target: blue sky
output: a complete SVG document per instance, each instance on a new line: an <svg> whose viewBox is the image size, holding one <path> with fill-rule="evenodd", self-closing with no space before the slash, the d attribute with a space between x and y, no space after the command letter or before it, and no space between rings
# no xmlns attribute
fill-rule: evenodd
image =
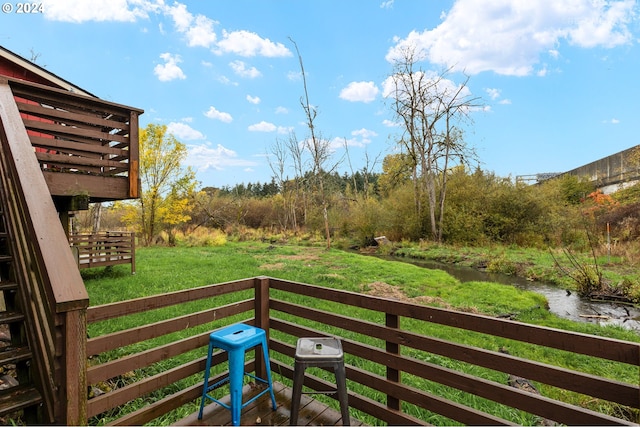
<svg viewBox="0 0 640 427"><path fill-rule="evenodd" d="M385 154L393 153L399 131L384 95L385 80L392 74L394 54L404 46L413 45L427 58L418 64L422 69L439 71L452 66L451 80L459 84L467 73L472 97L481 97L485 107L471 114L473 123L466 126L465 139L478 153L482 168L504 177L549 172L563 172L640 143L640 81L640 6L633 0L535 0L429 0L212 0L190 1L134 0L41 0L42 8L31 14L17 14L18 2L5 3L0 18L0 45L28 59L37 54L36 64L104 99L144 109L140 124L163 123L190 149L187 164L193 167L202 186L219 186L270 180L272 175L266 156L276 139L285 140L293 130L300 141L308 135L299 98L304 94L299 64L292 38L298 45L305 67L310 101L317 109L316 127L335 144L335 160L341 157L347 140L352 167L356 170L378 158L377 171ZM338 170L349 171L347 161Z"/></svg>

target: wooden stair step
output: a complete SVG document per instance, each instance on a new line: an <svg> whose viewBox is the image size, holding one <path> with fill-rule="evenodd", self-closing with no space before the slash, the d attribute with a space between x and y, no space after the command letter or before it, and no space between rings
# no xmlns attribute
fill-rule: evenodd
<svg viewBox="0 0 640 427"><path fill-rule="evenodd" d="M0 324L6 324L19 322L24 320L24 315L21 313L16 312L12 311L7 311L3 312L0 312Z"/></svg>
<svg viewBox="0 0 640 427"><path fill-rule="evenodd" d="M0 390L0 416L15 412L28 407L42 403L42 397L38 390L31 386L17 386L4 390Z"/></svg>
<svg viewBox="0 0 640 427"><path fill-rule="evenodd" d="M16 290L18 289L18 285L16 282L10 281L4 281L0 282L0 292L3 291L11 291Z"/></svg>
<svg viewBox="0 0 640 427"><path fill-rule="evenodd" d="M32 355L29 347L25 346L20 346L18 347L6 347L0 349L0 366L7 364L15 363L26 360L31 359Z"/></svg>

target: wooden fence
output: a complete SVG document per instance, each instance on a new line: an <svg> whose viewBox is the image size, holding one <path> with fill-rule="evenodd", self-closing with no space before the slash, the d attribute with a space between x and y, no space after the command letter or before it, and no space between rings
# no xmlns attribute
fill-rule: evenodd
<svg viewBox="0 0 640 427"><path fill-rule="evenodd" d="M68 238L72 248L76 254L79 268L86 268L103 267L124 264L131 264L131 274L135 274L135 233L131 232L108 231L88 234L73 234Z"/></svg>
<svg viewBox="0 0 640 427"><path fill-rule="evenodd" d="M200 397L208 334L213 330L241 320L268 330L272 372L275 380L291 384L296 339L302 336L336 336L341 338L345 354L351 415L370 417L369 422L399 425L439 423L509 425L531 422L531 417L572 425L634 424L640 405L639 370L640 344L526 324L514 321L432 307L266 277L258 277L92 307L87 310L89 367L87 377L88 385L112 384L106 392L88 401L87 412L90 417L117 416L110 423L116 425L144 424L186 404L194 405ZM539 394L507 385L507 379L520 377L528 379L540 389ZM331 382L309 374L304 385L325 391ZM141 398L148 402L136 411L127 411L127 403ZM213 365L223 374L225 353L214 356ZM481 347L467 343L469 335L483 338ZM105 320L116 319L117 330L105 329ZM554 366L554 360L570 361L567 366ZM260 373L260 359L249 365ZM536 355L535 360L522 358L523 352ZM137 377L130 372L147 373Z"/></svg>

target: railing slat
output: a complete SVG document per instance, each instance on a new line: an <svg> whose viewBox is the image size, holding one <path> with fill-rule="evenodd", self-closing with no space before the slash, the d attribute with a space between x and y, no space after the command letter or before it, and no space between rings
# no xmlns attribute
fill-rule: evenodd
<svg viewBox="0 0 640 427"><path fill-rule="evenodd" d="M253 308L253 300L246 300L240 302L217 308L210 309L199 312L165 320L142 326L89 339L87 342L87 356L92 356L101 353L150 339L159 337L164 335L211 322L218 319L249 311Z"/></svg>
<svg viewBox="0 0 640 427"><path fill-rule="evenodd" d="M160 308L211 297L252 289L254 284L253 279L244 279L241 280L178 291L130 300L89 307L87 310L87 322L90 324L95 322Z"/></svg>
<svg viewBox="0 0 640 427"><path fill-rule="evenodd" d="M90 400L87 406L87 412L89 417L97 415L107 410L124 404L139 397L160 389L195 374L203 372L207 357L203 357L171 369L164 372L144 379L133 384L128 385Z"/></svg>
<svg viewBox="0 0 640 427"><path fill-rule="evenodd" d="M152 364L175 356L200 347L208 345L209 339L209 332L198 335L128 356L123 357L100 365L90 366L87 370L87 380L88 384L94 384Z"/></svg>
<svg viewBox="0 0 640 427"><path fill-rule="evenodd" d="M129 123L125 121L114 120L110 119L105 119L101 117L84 113L76 113L45 107L39 104L31 104L17 101L19 111L36 117L74 124L81 125L89 125L98 128L104 128L117 129L129 132Z"/></svg>
<svg viewBox="0 0 640 427"><path fill-rule="evenodd" d="M104 155L109 156L121 156L126 159L127 150L111 146L97 145L94 143L77 142L64 139L56 139L34 135L29 135L29 139L34 147L56 151L62 151L73 154L91 156L91 155L99 157Z"/></svg>

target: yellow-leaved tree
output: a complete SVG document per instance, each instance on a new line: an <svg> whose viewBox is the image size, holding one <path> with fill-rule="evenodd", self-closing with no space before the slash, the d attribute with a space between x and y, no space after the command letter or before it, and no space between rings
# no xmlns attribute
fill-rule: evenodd
<svg viewBox="0 0 640 427"><path fill-rule="evenodd" d="M196 187L195 174L191 168L182 165L187 155L186 145L177 140L174 135L168 134L166 125L149 124L140 134L140 173L142 188L141 197L133 203L122 207L124 211L122 220L137 230L144 245L151 245L162 231L168 232L170 241L172 243L175 227L190 220L189 198L193 196Z"/></svg>

